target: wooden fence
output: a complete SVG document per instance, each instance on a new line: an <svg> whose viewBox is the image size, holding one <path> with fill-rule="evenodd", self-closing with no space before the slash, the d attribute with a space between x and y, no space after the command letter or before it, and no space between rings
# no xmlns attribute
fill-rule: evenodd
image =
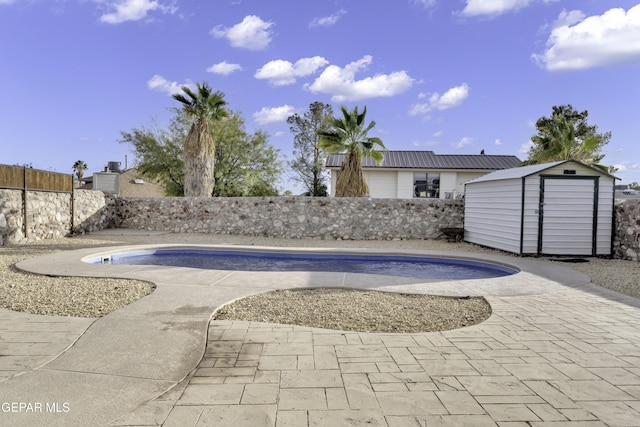
<svg viewBox="0 0 640 427"><path fill-rule="evenodd" d="M39 170L26 167L18 166L0 165L0 188L26 190L64 192L73 192L73 175Z"/></svg>

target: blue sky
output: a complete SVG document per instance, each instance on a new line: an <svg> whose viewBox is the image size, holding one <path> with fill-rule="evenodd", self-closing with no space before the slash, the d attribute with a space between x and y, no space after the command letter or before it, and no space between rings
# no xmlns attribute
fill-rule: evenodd
<svg viewBox="0 0 640 427"><path fill-rule="evenodd" d="M378 123L370 135L380 137L389 150L432 150L439 154L510 154L525 159L530 137L536 133L534 123L541 116L550 116L552 106L571 103L577 110L589 110L589 123L613 134L603 163L618 166L621 183L640 182L640 0L623 0L272 0L192 1L183 0L0 0L0 79L4 92L0 102L0 164L32 164L34 168L69 173L75 160L84 159L92 172L101 170L108 161L135 162L129 146L119 143L120 132L143 126L165 126L176 103L170 96L182 86L204 81L225 93L229 108L242 113L249 131L261 129L271 134L269 141L289 157L293 138L285 121L289 114L305 112L314 100L332 104L336 113L341 105L367 107L369 119ZM285 176L279 188L296 190Z"/></svg>

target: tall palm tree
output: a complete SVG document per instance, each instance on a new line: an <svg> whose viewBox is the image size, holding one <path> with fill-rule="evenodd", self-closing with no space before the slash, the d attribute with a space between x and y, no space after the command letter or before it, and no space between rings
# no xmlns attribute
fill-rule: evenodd
<svg viewBox="0 0 640 427"><path fill-rule="evenodd" d="M345 106L341 106L342 118L329 118L330 130L317 132L320 138L319 144L320 148L331 154L346 153L345 158L339 172L336 184L336 197L369 197L369 189L364 177L361 163L363 157L370 157L378 164L383 163L383 153L376 148L386 149L380 138L367 136L368 132L376 125L373 120L365 127L366 105L360 115L357 106L350 112Z"/></svg>
<svg viewBox="0 0 640 427"><path fill-rule="evenodd" d="M76 175L79 182L83 179L84 171L88 168L87 164L83 161L81 160L77 160L73 165L72 169L73 169Z"/></svg>
<svg viewBox="0 0 640 427"><path fill-rule="evenodd" d="M184 195L190 197L210 197L213 191L214 181L215 143L211 134L209 125L211 121L218 120L228 116L224 107L226 103L223 93L219 91L213 92L211 87L205 81L202 84L196 84L196 93L186 86L181 87L184 94L174 94L173 98L181 103L183 110L193 121L184 143Z"/></svg>

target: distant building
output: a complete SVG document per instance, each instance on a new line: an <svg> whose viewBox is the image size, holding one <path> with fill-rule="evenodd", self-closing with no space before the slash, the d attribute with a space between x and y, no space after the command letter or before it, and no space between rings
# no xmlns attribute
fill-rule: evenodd
<svg viewBox="0 0 640 427"><path fill-rule="evenodd" d="M378 165L370 158L364 158L362 164L364 175L370 191L370 198L458 198L463 194L465 182L494 171L516 167L522 162L517 157L508 155L438 155L431 151L384 151L384 163ZM346 154L336 154L328 156L326 166L331 172L331 195L335 197L335 190L338 173Z"/></svg>
<svg viewBox="0 0 640 427"><path fill-rule="evenodd" d="M135 167L124 171L113 172L108 170L106 171L94 173L92 177L82 178L85 183L79 188L82 189L101 191L118 195L124 197L164 197L165 193L164 189L160 184L142 176Z"/></svg>

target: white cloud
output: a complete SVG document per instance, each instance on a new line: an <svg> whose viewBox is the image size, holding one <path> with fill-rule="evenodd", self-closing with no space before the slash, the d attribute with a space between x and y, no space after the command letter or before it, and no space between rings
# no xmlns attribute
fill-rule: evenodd
<svg viewBox="0 0 640 427"><path fill-rule="evenodd" d="M466 16L488 16L493 17L510 12L519 10L529 6L535 3L552 3L560 0L466 0L466 7L461 11L461 15Z"/></svg>
<svg viewBox="0 0 640 427"><path fill-rule="evenodd" d="M372 58L369 54L362 58L347 65L343 68L333 65L328 66L312 84L304 86L313 93L323 93L332 94L332 102L354 101L377 97L387 97L399 94L410 88L414 80L404 71L399 71L388 74L379 74L359 80L355 80L355 74L364 69L372 63Z"/></svg>
<svg viewBox="0 0 640 427"><path fill-rule="evenodd" d="M342 9L332 15L324 17L315 18L310 22L309 27L317 27L324 26L326 27L335 25L340 18L348 12Z"/></svg>
<svg viewBox="0 0 640 427"><path fill-rule="evenodd" d="M494 142L494 145L498 146L502 145L502 141L500 139L496 139Z"/></svg>
<svg viewBox="0 0 640 427"><path fill-rule="evenodd" d="M275 86L282 86L292 84L296 82L296 78L306 76L314 73L320 68L329 63L324 57L318 56L313 57L302 58L294 63L284 60L272 60L256 71L254 77L258 79L265 79Z"/></svg>
<svg viewBox="0 0 640 427"><path fill-rule="evenodd" d="M14 0L0 0L0 4L9 4L14 3Z"/></svg>
<svg viewBox="0 0 640 427"><path fill-rule="evenodd" d="M523 144L519 147L518 152L520 154L524 154L529 155L527 154L531 151L530 150L534 145L534 144L530 139L529 141Z"/></svg>
<svg viewBox="0 0 640 427"><path fill-rule="evenodd" d="M111 24L117 24L128 21L137 21L146 18L149 12L159 10L165 13L174 13L178 9L174 6L168 6L160 4L157 0L120 0L116 2L108 2L108 8L116 10L112 12L103 14L100 18L100 21Z"/></svg>
<svg viewBox="0 0 640 427"><path fill-rule="evenodd" d="M282 105L284 106L270 108L264 107L259 111L254 113L253 117L256 122L263 125L265 124L281 122L286 122L287 118L292 115L296 112L294 107L289 105Z"/></svg>
<svg viewBox="0 0 640 427"><path fill-rule="evenodd" d="M473 142L474 138L468 137L463 137L461 140L456 143L451 144L451 146L457 149L461 149L470 144Z"/></svg>
<svg viewBox="0 0 640 427"><path fill-rule="evenodd" d="M410 3L413 3L421 6L425 8L429 8L433 7L437 4L437 0L410 0Z"/></svg>
<svg viewBox="0 0 640 427"><path fill-rule="evenodd" d="M469 95L469 86L465 83L461 84L461 85L451 88L441 96L439 93L433 93L429 98L428 103L423 103L415 104L410 108L409 113L411 115L423 114L433 110L443 110L456 107L462 103Z"/></svg>
<svg viewBox="0 0 640 427"><path fill-rule="evenodd" d="M467 3L461 14L465 16L477 16L484 15L495 16L520 9L528 6L533 0L467 0Z"/></svg>
<svg viewBox="0 0 640 427"><path fill-rule="evenodd" d="M225 61L218 63L213 65L206 69L206 71L216 74L224 75L228 75L236 71L241 71L242 67L238 64L229 63Z"/></svg>
<svg viewBox="0 0 640 427"><path fill-rule="evenodd" d="M580 11L562 12L559 17L546 43L547 47L543 53L531 55L533 59L541 66L550 71L565 70L575 70L637 62L640 62L640 3L626 11L621 8L614 8L607 11L602 15L597 15L585 17Z"/></svg>
<svg viewBox="0 0 640 427"><path fill-rule="evenodd" d="M257 16L253 15L248 15L239 23L231 27L216 26L211 30L211 34L217 38L227 38L230 42L231 46L253 50L262 50L266 48L271 41L272 32L271 28L274 24L271 22L266 22Z"/></svg>
<svg viewBox="0 0 640 427"><path fill-rule="evenodd" d="M185 83L180 84L176 82L171 82L167 80L163 77L159 75L155 75L146 83L149 89L167 93L169 95L171 95L182 92L182 87L185 86L195 89L195 85L189 81Z"/></svg>
<svg viewBox="0 0 640 427"><path fill-rule="evenodd" d="M437 131L432 134L432 137L437 138L438 138L444 135L444 131L440 130L441 131Z"/></svg>

